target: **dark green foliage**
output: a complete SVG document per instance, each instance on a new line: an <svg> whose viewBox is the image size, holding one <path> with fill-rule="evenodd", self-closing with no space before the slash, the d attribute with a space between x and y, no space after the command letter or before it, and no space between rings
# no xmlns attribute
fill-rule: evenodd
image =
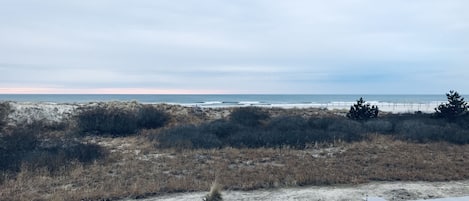
<svg viewBox="0 0 469 201"><path fill-rule="evenodd" d="M370 106L369 102L365 104L365 102L362 97L358 100L357 99L357 103L352 106L347 114L347 117L354 120L366 120L379 117L378 116L378 114L379 110L377 106Z"/></svg>
<svg viewBox="0 0 469 201"><path fill-rule="evenodd" d="M262 121L266 120L269 118L269 114L265 111L258 107L239 107L241 108L236 108L230 115L230 119L232 122L240 124L246 126L254 127L260 125Z"/></svg>
<svg viewBox="0 0 469 201"><path fill-rule="evenodd" d="M448 102L448 103L441 104L436 108L435 109L435 113L437 117L445 118L449 120L454 120L462 116L467 115L468 108L467 104L464 100L464 98L460 96L458 92L451 90L450 92L446 94Z"/></svg>
<svg viewBox="0 0 469 201"><path fill-rule="evenodd" d="M138 114L138 126L139 128L150 129L159 128L164 126L169 120L170 119L168 114L158 109L151 105L144 105L139 109Z"/></svg>
<svg viewBox="0 0 469 201"><path fill-rule="evenodd" d="M168 114L157 109L150 105L143 105L140 109L133 111L113 106L100 106L87 108L80 112L77 118L78 127L81 134L110 135L115 137L124 136L135 134L138 129L150 129L162 127L168 122L169 118Z"/></svg>

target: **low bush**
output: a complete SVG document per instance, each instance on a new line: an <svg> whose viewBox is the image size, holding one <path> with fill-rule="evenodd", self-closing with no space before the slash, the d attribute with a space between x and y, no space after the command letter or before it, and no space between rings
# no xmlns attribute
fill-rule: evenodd
<svg viewBox="0 0 469 201"><path fill-rule="evenodd" d="M158 109L151 105L143 105L139 110L137 116L137 120L138 128L142 129L151 129L163 127L169 120L170 118L168 114Z"/></svg>
<svg viewBox="0 0 469 201"><path fill-rule="evenodd" d="M77 118L78 127L82 133L88 134L92 134L101 135L109 134L113 136L123 136L128 135L134 133L137 129L137 119L135 113L115 107L105 107L99 106L97 107L87 108L80 112Z"/></svg>
<svg viewBox="0 0 469 201"><path fill-rule="evenodd" d="M387 134L392 134L393 130L394 132L394 127L393 123L389 120L385 119L375 119L364 122L363 125L365 130L370 133Z"/></svg>
<svg viewBox="0 0 469 201"><path fill-rule="evenodd" d="M31 129L21 127L23 128L17 128L9 133L1 135L0 140L0 170L17 170L21 166L22 160L28 153L36 149L39 143L39 141L37 137Z"/></svg>
<svg viewBox="0 0 469 201"><path fill-rule="evenodd" d="M241 125L253 127L258 126L260 125L262 121L266 120L269 118L269 114L264 110L262 108L256 107L240 107L240 108L233 109L235 110L230 114L230 120L235 123L241 124Z"/></svg>
<svg viewBox="0 0 469 201"><path fill-rule="evenodd" d="M315 119L308 119L298 116L284 116L271 119L264 124L253 127L252 125L238 124L231 121L219 120L197 126L191 125L170 129L158 134L150 135L152 140L156 141L159 147L211 148L228 147L250 148L267 147L279 147L288 146L296 148L303 148L312 143L319 142L332 142L336 140L353 141L361 139L364 130L359 122L352 121L345 118Z"/></svg>
<svg viewBox="0 0 469 201"><path fill-rule="evenodd" d="M242 130L243 130L243 126L241 126L238 124L234 123L230 121L222 120L215 120L215 121L205 124L204 124L200 126L203 132L215 134L214 135L221 139L223 139L229 136Z"/></svg>
<svg viewBox="0 0 469 201"><path fill-rule="evenodd" d="M143 105L141 108L134 110L125 109L110 105L108 106L97 106L83 109L77 116L77 122L79 130L81 134L104 135L110 135L115 137L124 136L135 134L138 129L150 129L162 127L169 121L169 115L150 105Z"/></svg>
<svg viewBox="0 0 469 201"><path fill-rule="evenodd" d="M183 126L172 129L167 130L153 137L154 140L158 141L158 147L165 148L173 147L180 148L196 148L194 149L202 148L207 149L212 148L216 148L221 147L221 141L217 137L217 136L211 133L203 132L203 130L196 126L190 125L186 126Z"/></svg>
<svg viewBox="0 0 469 201"><path fill-rule="evenodd" d="M7 119L11 109L10 110L10 106L8 102L0 102L0 131L7 123Z"/></svg>
<svg viewBox="0 0 469 201"><path fill-rule="evenodd" d="M400 122L396 125L396 135L401 138L422 143L434 141L445 141L457 144L465 144L469 143L469 130L462 128L458 125L454 123L450 123L433 119L416 119L412 120L407 120Z"/></svg>
<svg viewBox="0 0 469 201"><path fill-rule="evenodd" d="M14 129L8 133L0 135L0 170L5 171L10 171L14 172L19 171L22 165L26 166L33 169L38 168L47 168L51 173L67 166L71 161L75 161L83 163L89 163L95 160L105 157L106 153L104 149L98 145L90 144L84 144L71 140L48 139L45 141L37 137L42 135L40 130L33 129L35 127L20 127Z"/></svg>
<svg viewBox="0 0 469 201"><path fill-rule="evenodd" d="M263 146L267 147L267 146L261 137L267 131L264 131L256 129L244 129L234 133L233 133L226 138L225 139L223 144L226 146L240 148L252 148L263 147Z"/></svg>
<svg viewBox="0 0 469 201"><path fill-rule="evenodd" d="M36 168L47 168L48 171L53 173L65 168L73 162L79 162L85 164L89 164L94 161L106 157L106 152L103 148L98 145L94 144L86 144L74 142L67 142L61 145L56 145L52 147L44 148L37 149L29 153L23 158L22 163L26 165L26 167L33 169Z"/></svg>

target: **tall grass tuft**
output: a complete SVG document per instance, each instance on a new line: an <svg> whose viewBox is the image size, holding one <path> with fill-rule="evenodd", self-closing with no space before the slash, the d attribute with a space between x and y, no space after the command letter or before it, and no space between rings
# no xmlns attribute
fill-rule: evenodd
<svg viewBox="0 0 469 201"><path fill-rule="evenodd" d="M223 200L221 192L221 186L220 186L217 181L213 182L211 188L210 187L210 192L205 196L203 200L206 201L221 201Z"/></svg>

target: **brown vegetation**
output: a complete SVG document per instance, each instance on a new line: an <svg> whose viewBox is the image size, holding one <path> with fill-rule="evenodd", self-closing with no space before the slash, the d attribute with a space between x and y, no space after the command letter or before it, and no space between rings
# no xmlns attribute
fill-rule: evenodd
<svg viewBox="0 0 469 201"><path fill-rule="evenodd" d="M78 164L63 170L60 174L51 174L43 169L22 169L16 177L6 178L1 186L1 196L3 200L99 200L105 198L134 197L150 196L165 193L197 191L208 191L207 187L216 179L228 190L246 190L292 186L343 184L354 184L372 181L439 181L469 179L469 145L453 145L441 142L437 143L417 144L392 139L388 136L377 135L361 142L341 143L303 150L274 148L243 149L225 148L221 149L199 150L185 149L187 150L165 149L137 151L138 147L129 145L112 154L106 159L87 166ZM142 142L135 137L114 142L116 147L127 141ZM104 142L110 139L100 139Z"/></svg>
<svg viewBox="0 0 469 201"><path fill-rule="evenodd" d="M176 192L206 191L215 179L226 190L244 190L311 185L354 184L376 181L440 181L469 179L469 147L466 123L467 119L449 123L443 120L433 119L428 115L385 115L381 118L363 122L348 120L344 116L318 109L260 109L236 111L239 118L230 119L229 113L234 109L205 109L165 105L158 105L145 112L156 117L144 120L151 129L138 123L137 132L129 133L119 133L118 137L110 135L73 135L81 130L74 122L68 123L77 127L48 127L38 123L22 128L0 133L0 157L18 156L12 164L3 162L4 168L0 170L0 200L113 200L126 197L138 198ZM111 116L116 115L125 119L117 109L107 111ZM158 119L161 111L170 114L167 120ZM246 146L252 136L259 140L254 145ZM243 121L251 117L255 124ZM168 122L164 128L159 128L161 122ZM206 146L207 140L216 145ZM217 189L213 187L213 195L217 195ZM151 119L157 119L155 127ZM234 142L243 142L240 144L229 144ZM94 111L92 115L101 115Z"/></svg>

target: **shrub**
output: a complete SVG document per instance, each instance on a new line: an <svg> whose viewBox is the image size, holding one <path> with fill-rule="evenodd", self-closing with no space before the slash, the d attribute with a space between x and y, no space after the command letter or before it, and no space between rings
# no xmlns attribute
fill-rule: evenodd
<svg viewBox="0 0 469 201"><path fill-rule="evenodd" d="M341 118L331 122L326 131L327 131L330 138L328 141L336 140L353 141L360 140L363 133L365 133L365 129L363 127L361 123L343 118Z"/></svg>
<svg viewBox="0 0 469 201"><path fill-rule="evenodd" d="M265 132L263 132L261 136L261 140L264 146L270 147L274 147L289 146L297 148L304 148L306 144L323 140L317 137L321 135L314 135L318 132L313 131L309 124L308 120L300 116L285 116L281 117L278 117L271 120L268 125Z"/></svg>
<svg viewBox="0 0 469 201"><path fill-rule="evenodd" d="M151 139L158 141L157 147L164 148L176 147L179 148L196 148L194 149L202 148L206 149L215 148L221 147L222 144L215 134L205 132L201 132L200 128L193 125L185 126L178 127L164 131L161 133L152 136Z"/></svg>
<svg viewBox="0 0 469 201"><path fill-rule="evenodd" d="M304 118L300 116L283 116L272 119L271 121L270 121L267 128L270 130L275 130L283 132L295 131L299 131L308 129L310 126L308 123L307 119Z"/></svg>
<svg viewBox="0 0 469 201"><path fill-rule="evenodd" d="M352 141L361 139L361 135L364 130L361 123L342 118L308 119L298 116L283 116L281 117L273 118L262 127L255 127L239 125L230 121L219 120L197 126L192 125L173 128L158 134L150 135L152 140L157 141L158 147L169 148L169 147L190 148L217 148L225 146L243 148L276 147L288 146L296 148L304 148L306 145L317 142L332 142L336 140Z"/></svg>
<svg viewBox="0 0 469 201"><path fill-rule="evenodd" d="M7 118L10 112L10 106L8 102L0 102L0 131L7 123Z"/></svg>
<svg viewBox="0 0 469 201"><path fill-rule="evenodd" d="M168 114L158 109L151 105L144 105L137 109L132 110L110 105L111 106L100 106L85 108L77 115L77 120L78 128L81 134L106 135L110 135L115 137L124 136L135 134L138 129L152 129L162 127L168 122L170 118Z"/></svg>
<svg viewBox="0 0 469 201"><path fill-rule="evenodd" d="M230 147L247 148L254 148L266 146L264 141L261 140L261 135L265 135L265 131L261 131L256 129L243 129L238 132L233 134L229 136L225 139L225 145L232 146Z"/></svg>
<svg viewBox="0 0 469 201"><path fill-rule="evenodd" d="M240 125L224 120L215 120L215 121L205 124L204 124L200 126L203 132L211 133L218 137L218 138L223 139L227 137L236 133L242 129L244 129Z"/></svg>
<svg viewBox="0 0 469 201"><path fill-rule="evenodd" d="M358 100L357 99L357 103L352 106L346 116L351 119L356 120L366 120L379 117L378 116L378 114L379 110L378 107L373 105L371 108L369 103L364 104L366 103L365 102L362 97Z"/></svg>
<svg viewBox="0 0 469 201"><path fill-rule="evenodd" d="M39 130L35 130L34 127L19 127L6 134L0 136L0 170L19 171L23 164L32 169L46 167L51 173L67 166L71 161L75 161L83 163L89 163L95 160L105 157L106 153L104 149L98 145L92 144L84 144L71 140L65 140L49 139L46 141L42 141L36 136L40 136Z"/></svg>
<svg viewBox="0 0 469 201"><path fill-rule="evenodd" d="M467 114L468 107L466 102L465 102L463 97L460 96L458 92L451 90L450 91L450 92L446 94L448 102L449 103L440 104L436 109L435 107L436 116L438 117L445 118L449 120L453 120L457 118Z"/></svg>
<svg viewBox="0 0 469 201"><path fill-rule="evenodd" d="M401 122L396 125L396 131L398 136L405 139L424 143L432 141L446 141L451 143L460 144L465 144L469 143L469 130L463 128L456 124L433 119L415 119L411 120L406 120Z"/></svg>
<svg viewBox="0 0 469 201"><path fill-rule="evenodd" d="M394 126L392 122L388 120L382 119L374 119L372 120L366 121L363 125L365 130L366 128L367 132L369 132L383 134L388 134L393 132L394 128Z"/></svg>
<svg viewBox="0 0 469 201"><path fill-rule="evenodd" d="M98 106L96 107L86 108L78 114L77 119L78 127L83 134L91 134L102 135L109 134L113 136L124 136L132 134L136 132L137 128L137 119L135 113L115 107L108 107Z"/></svg>
<svg viewBox="0 0 469 201"><path fill-rule="evenodd" d="M248 126L252 127L259 126L263 120L265 120L269 118L269 114L258 107L239 107L241 108L236 108L230 115L230 120L235 123L242 124L240 125Z"/></svg>
<svg viewBox="0 0 469 201"><path fill-rule="evenodd" d="M17 128L7 134L3 134L0 139L0 170L12 170L17 171L21 165L22 160L26 154L36 149L39 143L39 142L32 129L26 128L20 127L22 128Z"/></svg>
<svg viewBox="0 0 469 201"><path fill-rule="evenodd" d="M138 125L139 128L150 129L152 129L162 127L166 124L169 120L170 119L168 114L158 109L151 105L144 105L139 109L137 117Z"/></svg>
<svg viewBox="0 0 469 201"><path fill-rule="evenodd" d="M66 167L73 161L88 164L94 161L106 157L106 152L101 146L94 144L86 144L75 142L64 142L66 143L57 144L51 147L37 149L27 154L23 160L23 163L29 168L41 168L46 167L49 172L54 172L58 171L62 168Z"/></svg>

